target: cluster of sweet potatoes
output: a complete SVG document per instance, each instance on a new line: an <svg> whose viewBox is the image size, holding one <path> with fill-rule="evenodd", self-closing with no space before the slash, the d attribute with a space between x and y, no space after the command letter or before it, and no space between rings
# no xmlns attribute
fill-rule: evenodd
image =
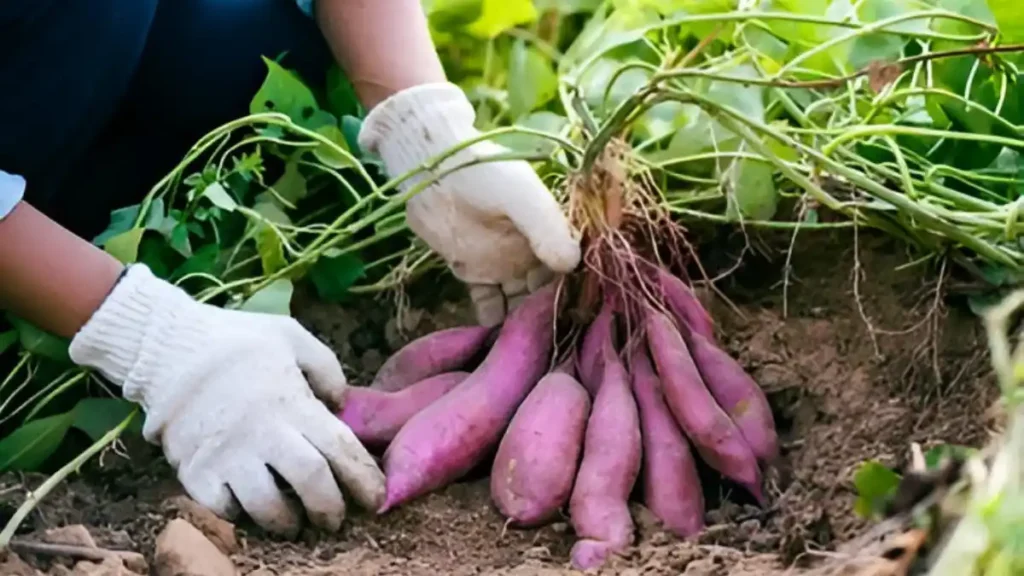
<svg viewBox="0 0 1024 576"><path fill-rule="evenodd" d="M772 415L763 392L741 366L716 344L712 320L685 282L660 267L651 267L650 280L659 293L628 315L625 300L606 293L601 309L567 351L557 352L560 284L550 284L526 298L493 336L491 329L473 326L442 330L415 340L390 357L369 388L352 388L340 416L368 446L383 450L383 467L387 480L387 496L381 513L453 482L492 455L491 496L499 511L516 526L536 526L556 519L566 507L578 540L571 552L573 564L582 569L595 567L632 544L634 528L627 501L640 480L643 503L675 534L687 538L703 528L704 502L695 457L743 487L762 502L762 468L777 455L777 442ZM484 360L470 372L463 371L474 357L487 351Z"/></svg>

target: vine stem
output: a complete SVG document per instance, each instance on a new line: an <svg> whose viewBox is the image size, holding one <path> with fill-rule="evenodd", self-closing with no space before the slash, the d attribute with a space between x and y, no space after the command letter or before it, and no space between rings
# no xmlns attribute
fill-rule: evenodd
<svg viewBox="0 0 1024 576"><path fill-rule="evenodd" d="M15 512L0 533L0 550L7 549L17 529L24 520L51 491L90 459L116 440L138 414L139 410L135 408L119 425L109 431L102 437L88 448L53 474L36 489L30 492L24 501Z"/></svg>

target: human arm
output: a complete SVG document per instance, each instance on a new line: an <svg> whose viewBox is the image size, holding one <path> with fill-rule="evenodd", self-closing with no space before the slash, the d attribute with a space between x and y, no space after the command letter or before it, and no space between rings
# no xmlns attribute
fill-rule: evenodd
<svg viewBox="0 0 1024 576"><path fill-rule="evenodd" d="M315 6L315 17L335 57L353 85L359 99L367 109L371 109L395 93L420 85L446 82L445 73L430 36L426 18L419 0L319 0Z"/></svg>
<svg viewBox="0 0 1024 576"><path fill-rule="evenodd" d="M115 258L73 234L22 200L0 222L0 309L8 310L45 330L65 338L71 338L96 310L113 287L124 268Z"/></svg>
<svg viewBox="0 0 1024 576"><path fill-rule="evenodd" d="M385 477L349 428L335 416L347 390L346 380L335 354L291 317L227 310L197 302L181 289L153 275L143 264L126 268L108 254L68 231L22 200L25 179L0 172L0 310L10 310L41 328L70 339L70 358L77 365L92 368L123 389L125 398L142 406L146 414L143 432L147 440L160 445L187 492L201 504L228 518L243 509L265 529L293 536L301 525L300 517L276 485L271 468L293 486L313 523L322 528L337 531L346 513L339 480L360 504L374 510L383 499Z"/></svg>
<svg viewBox="0 0 1024 576"><path fill-rule="evenodd" d="M510 152L490 140L463 148L433 171L436 175L458 165L473 164L447 175L408 200L406 212L408 227L446 261L456 277L467 284L479 323L495 326L528 293L547 280L552 272L565 273L575 268L580 259L579 242L555 199L526 161L478 162L483 158ZM388 174L395 178L480 135L475 125L475 109L458 86L448 83L431 39L425 15L418 0L297 0L298 5L315 17L340 65L344 68L364 106L369 110L358 139L362 149L380 156ZM405 180L399 188L405 192L422 181L422 176Z"/></svg>

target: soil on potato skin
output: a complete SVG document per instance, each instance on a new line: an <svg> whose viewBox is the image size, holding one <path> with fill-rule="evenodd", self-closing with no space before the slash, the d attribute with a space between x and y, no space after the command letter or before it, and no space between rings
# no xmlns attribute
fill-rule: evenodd
<svg viewBox="0 0 1024 576"><path fill-rule="evenodd" d="M634 505L638 539L634 547L600 571L604 574L693 575L802 573L838 545L864 532L868 525L853 514L852 473L862 461L873 458L900 469L907 464L911 441L927 447L943 443L980 445L987 440L987 410L997 396L980 324L962 302L935 299L936 275L915 267L897 270L910 259L896 243L861 233L858 265L852 233L806 234L789 260L789 282L784 281L785 250L761 251L767 245L787 247L789 238L777 238L743 255L743 265L717 285L736 308L717 297L711 306L724 345L764 387L775 410L783 454L768 483L769 505L764 511L744 503L744 497L707 475L708 526L696 542L684 543L664 533L642 507ZM296 543L271 539L244 521L238 524L245 549L233 558L243 574L262 568L280 576L466 574L563 576L576 573L567 563L574 537L567 520L535 530L508 529L490 503L485 467L469 478L378 518L352 507L341 535L323 535L308 529ZM24 532L79 522L88 526L100 545L152 554L155 537L173 514L167 500L182 492L158 452L138 441L128 444L131 461L110 452L44 501L23 526ZM411 338L439 328L472 321L459 293L431 281L398 322L391 302L338 306L305 302L299 318L340 353L354 382L365 383L392 350ZM0 520L4 520L24 496L24 486L36 486L40 479L7 475L0 478ZM716 240L717 249L705 249L704 265L712 274L730 267L744 245L734 237ZM855 288L852 273L859 265L861 280Z"/></svg>

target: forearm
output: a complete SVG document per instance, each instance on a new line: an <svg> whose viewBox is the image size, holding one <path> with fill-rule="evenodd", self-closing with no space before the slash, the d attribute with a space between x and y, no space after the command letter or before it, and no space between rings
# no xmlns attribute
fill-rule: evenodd
<svg viewBox="0 0 1024 576"><path fill-rule="evenodd" d="M100 305L115 283L123 266L107 253L71 233L26 203L22 201L12 212L0 221L0 309L9 310L45 330L66 338L73 337Z"/></svg>
<svg viewBox="0 0 1024 576"><path fill-rule="evenodd" d="M317 0L316 5L316 18L335 57L352 83L360 100L366 108L371 108L398 91L422 84L446 81L445 74L431 39L425 15L419 0Z"/></svg>

